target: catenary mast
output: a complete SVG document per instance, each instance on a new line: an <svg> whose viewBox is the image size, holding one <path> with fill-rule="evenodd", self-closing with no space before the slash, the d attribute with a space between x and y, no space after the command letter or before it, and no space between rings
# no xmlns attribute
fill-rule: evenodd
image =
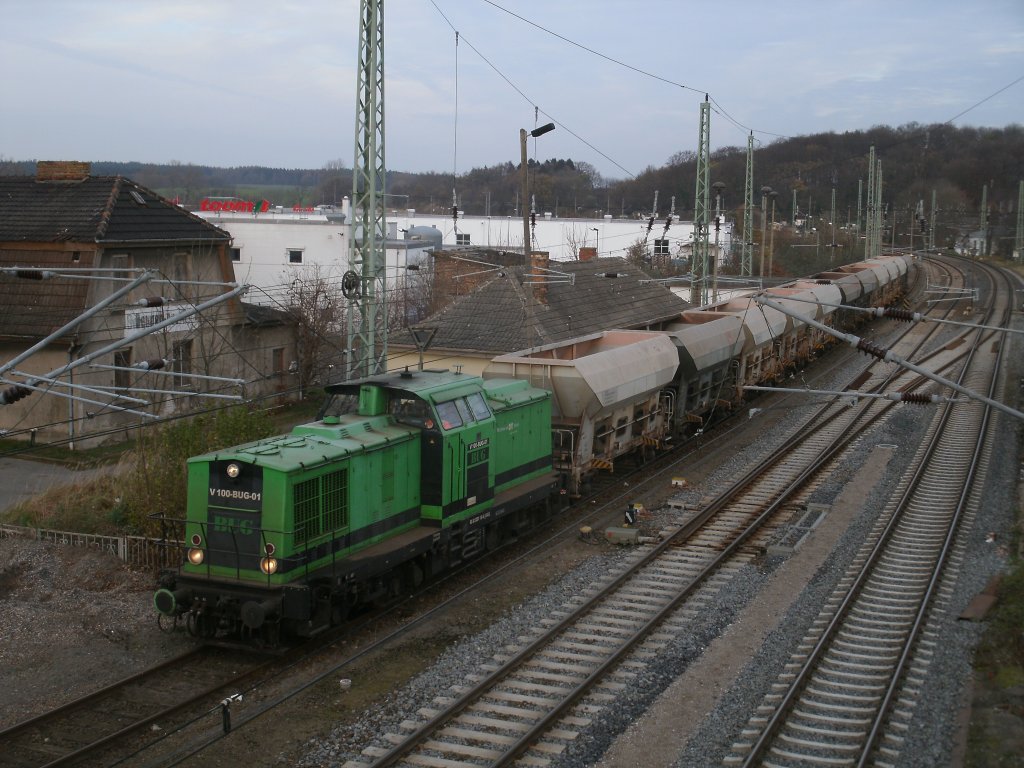
<svg viewBox="0 0 1024 768"><path fill-rule="evenodd" d="M691 263L691 303L697 306L706 304L708 299L709 249L709 219L708 214L709 196L710 105L707 94L700 107L700 120L696 175L694 230L694 242Z"/></svg>
<svg viewBox="0 0 1024 768"><path fill-rule="evenodd" d="M754 200L753 195L753 154L754 140L752 130L748 136L747 158L744 193L744 214L743 237L741 256L741 276L752 277L753 217Z"/></svg>
<svg viewBox="0 0 1024 768"><path fill-rule="evenodd" d="M352 271L346 274L342 290L350 300L348 320L349 378L373 375L384 371L387 357L387 335L385 290L386 244L385 197L384 89L383 55L384 41L384 0L361 0L360 11L358 76L353 169L352 217L350 229L350 263Z"/></svg>

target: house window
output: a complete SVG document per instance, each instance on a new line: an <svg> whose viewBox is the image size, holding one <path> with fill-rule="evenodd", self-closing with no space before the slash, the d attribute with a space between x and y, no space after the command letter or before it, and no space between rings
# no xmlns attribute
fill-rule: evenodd
<svg viewBox="0 0 1024 768"><path fill-rule="evenodd" d="M132 349L129 347L114 351L113 363L116 369L126 369L131 367L132 363ZM131 372L127 370L114 370L114 387L121 389L126 389L130 388L130 384Z"/></svg>
<svg viewBox="0 0 1024 768"><path fill-rule="evenodd" d="M241 247L230 247L230 258L232 262L241 262Z"/></svg>
<svg viewBox="0 0 1024 768"><path fill-rule="evenodd" d="M470 234L468 233L456 233L456 245L470 245L471 241Z"/></svg>
<svg viewBox="0 0 1024 768"><path fill-rule="evenodd" d="M303 249L289 249L287 253L288 253L288 262L291 264L303 264Z"/></svg>
<svg viewBox="0 0 1024 768"><path fill-rule="evenodd" d="M187 339L174 344L172 350L172 372L177 374L176 380L179 387L191 387L193 383L191 378L192 368L193 340Z"/></svg>
<svg viewBox="0 0 1024 768"><path fill-rule="evenodd" d="M271 353L272 359L272 373L279 376L285 374L284 357L285 348L281 347L272 349Z"/></svg>
<svg viewBox="0 0 1024 768"><path fill-rule="evenodd" d="M670 241L667 239L654 239L654 256L670 256Z"/></svg>

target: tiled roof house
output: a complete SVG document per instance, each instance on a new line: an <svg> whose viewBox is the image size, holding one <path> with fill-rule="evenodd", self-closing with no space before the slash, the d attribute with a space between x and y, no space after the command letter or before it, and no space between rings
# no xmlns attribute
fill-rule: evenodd
<svg viewBox="0 0 1024 768"><path fill-rule="evenodd" d="M534 254L531 266L524 265L522 254L498 256L476 251L469 260L462 250L456 254L445 252L434 253L435 294L440 293L449 303L415 327L434 332L428 349L424 353L424 367L451 367L458 364L466 373L479 373L492 357L614 328L653 329L678 318L691 305L620 257L550 263L544 254ZM389 368L418 365L419 353L409 332L394 335L389 342ZM490 270L482 265L487 262L496 264Z"/></svg>
<svg viewBox="0 0 1024 768"><path fill-rule="evenodd" d="M181 389L199 394L208 386L189 374L210 373L258 382L255 389L273 387L276 367L282 378L295 350L288 348L292 333L281 323L248 323L246 306L238 299L229 300L197 321L178 323L60 376L60 383L35 382L38 389L11 402L11 387L22 386L95 350L113 345L146 322L226 292L235 278L228 251L230 234L124 177L92 177L87 163L40 162L35 176L0 176L0 402L0 430L8 436L80 442L87 436L118 435L141 419L103 406L109 397L88 394L72 386L125 387L124 392L149 404L130 406L145 413L164 414L201 404L199 396L171 397L132 394L131 388ZM155 278L73 327L64 328L145 271ZM168 359L174 376L159 382L132 368L138 361ZM147 312L137 302L151 296L164 296L167 307ZM62 329L66 330L26 356L25 352ZM66 398L72 392L82 399Z"/></svg>

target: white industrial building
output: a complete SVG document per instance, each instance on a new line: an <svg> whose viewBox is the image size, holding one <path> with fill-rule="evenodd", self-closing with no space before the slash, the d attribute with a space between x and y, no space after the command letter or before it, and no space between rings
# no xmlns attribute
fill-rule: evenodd
<svg viewBox="0 0 1024 768"><path fill-rule="evenodd" d="M306 208L259 205L237 200L205 201L197 213L232 235L231 257L237 281L251 284L248 300L255 303L285 304L292 281L318 276L334 282L349 270L350 211L348 197L341 205ZM688 261L693 247L693 223L665 217L653 221L627 218L577 219L556 218L547 213L537 215L531 235L533 250L548 252L550 261L572 261L580 258L580 250L586 248L590 257L627 257L632 249L643 248L651 262ZM447 216L424 214L408 209L387 213L386 276L397 283L410 265L422 263L432 249L485 248L515 251L523 248L523 220L517 217ZM733 223L725 220L717 233L711 225L710 250L722 263L731 251Z"/></svg>

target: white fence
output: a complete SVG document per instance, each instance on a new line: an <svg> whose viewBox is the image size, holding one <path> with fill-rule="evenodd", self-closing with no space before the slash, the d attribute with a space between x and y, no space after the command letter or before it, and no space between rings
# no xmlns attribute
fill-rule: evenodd
<svg viewBox="0 0 1024 768"><path fill-rule="evenodd" d="M166 567L175 567L181 563L184 542L174 542L137 536L110 536L62 531L5 524L0 524L0 537L19 537L52 542L66 545L91 548L112 554L131 566L146 569L156 569Z"/></svg>

